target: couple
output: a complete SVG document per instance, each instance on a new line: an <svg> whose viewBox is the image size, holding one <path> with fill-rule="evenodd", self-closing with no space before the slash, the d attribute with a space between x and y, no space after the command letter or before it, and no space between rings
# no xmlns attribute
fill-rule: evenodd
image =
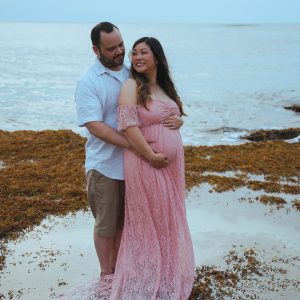
<svg viewBox="0 0 300 300"><path fill-rule="evenodd" d="M119 29L109 22L101 22L91 30L93 50L97 57L95 65L79 80L76 91L76 106L79 126L85 126L87 130L86 157L87 185L88 202L95 218L94 233L94 244L99 259L101 271L98 288L101 293L109 293L112 300L185 300L189 297L194 279L194 260L192 244L186 217L184 197L184 157L182 141L178 128L183 124L180 117L184 114L179 96L170 77L168 64L160 43L154 38L142 38L135 42L131 51L131 69L124 64L125 47Z"/></svg>

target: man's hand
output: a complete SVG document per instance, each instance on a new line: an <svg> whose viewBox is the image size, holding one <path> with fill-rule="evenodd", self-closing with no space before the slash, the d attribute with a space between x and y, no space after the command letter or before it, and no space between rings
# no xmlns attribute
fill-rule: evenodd
<svg viewBox="0 0 300 300"><path fill-rule="evenodd" d="M167 127L172 130L174 130L178 129L183 125L183 121L181 117L176 115L171 115L173 116L170 116L165 120L162 122L163 126Z"/></svg>
<svg viewBox="0 0 300 300"><path fill-rule="evenodd" d="M162 153L154 153L153 157L149 160L150 165L155 168L158 169L164 168L165 167L169 165L169 161L166 155Z"/></svg>

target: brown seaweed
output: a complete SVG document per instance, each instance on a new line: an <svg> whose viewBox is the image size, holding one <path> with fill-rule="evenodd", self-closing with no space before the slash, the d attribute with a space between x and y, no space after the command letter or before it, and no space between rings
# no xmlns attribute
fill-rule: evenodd
<svg viewBox="0 0 300 300"><path fill-rule="evenodd" d="M299 262L299 257L279 257L272 253L270 261L270 254L265 251L259 251L254 248L239 249L235 246L224 258L227 267L222 268L215 266L203 266L196 269L195 279L193 289L189 300L214 300L237 299L260 299L258 295L262 292L266 293L273 292L277 293L288 288L293 289L300 289L300 282L295 279L289 279L285 277L287 270L282 266L291 263ZM282 277L277 275L283 275Z"/></svg>
<svg viewBox="0 0 300 300"><path fill-rule="evenodd" d="M18 131L14 132L0 131L0 236L1 240L0 253L0 271L5 264L5 257L7 253L4 240L17 238L23 232L39 224L48 215L64 215L81 210L87 210L84 168L84 149L85 139L77 134L67 130L52 131L47 130L38 132L34 131ZM291 144L280 141L268 141L231 146L185 146L186 190L207 181L216 192L232 190L242 187L247 187L253 190L261 190L267 193L279 192L300 195L300 162L299 157L300 143ZM213 266L204 266L197 269L195 283L191 299L200 299L197 295L202 295L202 299L222 299L225 295L229 296L237 286L241 279L255 273L260 268L253 252L244 254L244 260L231 253L231 263L236 258L242 265L235 264L235 269L221 270ZM285 200L264 194L259 200L266 205L285 205ZM214 298L212 294L212 285L219 292L219 298ZM296 199L292 202L295 209L300 210L300 201ZM252 177L263 175L264 180L259 180ZM227 176L225 172L230 172L235 175Z"/></svg>

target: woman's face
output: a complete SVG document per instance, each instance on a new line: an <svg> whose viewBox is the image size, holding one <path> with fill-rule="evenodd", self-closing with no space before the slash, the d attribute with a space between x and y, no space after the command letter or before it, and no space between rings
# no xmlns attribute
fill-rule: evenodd
<svg viewBox="0 0 300 300"><path fill-rule="evenodd" d="M141 73L148 73L155 70L157 66L156 60L149 46L144 42L143 42L136 45L132 52L132 65L136 72Z"/></svg>

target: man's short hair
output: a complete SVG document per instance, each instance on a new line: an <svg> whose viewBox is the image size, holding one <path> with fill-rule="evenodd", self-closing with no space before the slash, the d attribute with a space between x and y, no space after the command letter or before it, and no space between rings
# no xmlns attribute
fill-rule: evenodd
<svg viewBox="0 0 300 300"><path fill-rule="evenodd" d="M113 24L109 22L101 22L94 27L91 32L91 36L92 44L95 46L97 46L101 44L101 32L103 31L107 33L109 33L113 31L115 27L118 31L119 30L118 27Z"/></svg>

